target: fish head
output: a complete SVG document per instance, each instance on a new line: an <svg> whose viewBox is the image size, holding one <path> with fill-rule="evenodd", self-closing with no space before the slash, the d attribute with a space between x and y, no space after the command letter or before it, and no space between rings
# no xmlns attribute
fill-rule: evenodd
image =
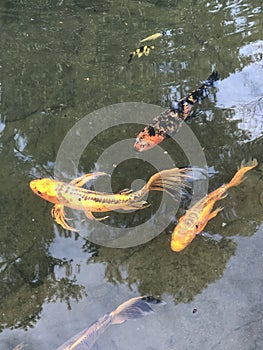
<svg viewBox="0 0 263 350"><path fill-rule="evenodd" d="M179 252L186 248L187 244L184 241L180 240L172 239L171 242L171 249L175 252Z"/></svg>
<svg viewBox="0 0 263 350"><path fill-rule="evenodd" d="M56 180L48 178L43 178L41 179L37 179L30 182L30 187L33 192L37 195L50 202L54 203L58 203L57 198L56 184Z"/></svg>
<svg viewBox="0 0 263 350"><path fill-rule="evenodd" d="M139 152L146 151L151 149L164 140L164 136L161 135L155 132L155 130L151 127L147 126L149 127L145 127L144 130L139 133L136 139L134 146L135 150Z"/></svg>
<svg viewBox="0 0 263 350"><path fill-rule="evenodd" d="M172 235L171 245L171 249L176 252L179 252L186 248L200 231L198 224L191 222L187 220L181 220L175 228Z"/></svg>

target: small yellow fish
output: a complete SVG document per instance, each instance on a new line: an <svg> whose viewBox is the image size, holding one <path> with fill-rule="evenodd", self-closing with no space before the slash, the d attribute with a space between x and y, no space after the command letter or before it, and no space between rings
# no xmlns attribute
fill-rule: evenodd
<svg viewBox="0 0 263 350"><path fill-rule="evenodd" d="M164 191L171 194L171 190L179 191L182 186L187 186L185 179L191 177L187 174L189 169L183 169L173 168L158 172L151 177L145 186L138 191L134 191L127 189L115 194L103 192L92 191L81 187L87 182L100 176L108 175L102 172L90 174L86 174L68 183L49 178L37 179L30 182L30 187L35 194L48 201L55 204L52 210L52 215L56 222L66 229L77 232L77 230L69 226L64 211L64 206L74 209L84 211L88 219L102 220L108 217L98 218L94 217L92 212L106 212L119 209L125 210L142 209L148 206L147 202L142 200L145 195L150 191Z"/></svg>
<svg viewBox="0 0 263 350"><path fill-rule="evenodd" d="M149 41L151 40L155 40L160 37L164 35L164 33L156 33L152 35L145 38L141 40L139 41L141 42Z"/></svg>
<svg viewBox="0 0 263 350"><path fill-rule="evenodd" d="M105 331L111 324L121 324L126 321L130 319L135 319L150 315L154 312L149 304L156 304L163 305L166 303L150 296L139 296L131 299L125 302L118 307L113 311L104 315L104 316L100 318L90 326L71 338L65 343L55 350L88 350L92 348L94 344L97 340Z"/></svg>
<svg viewBox="0 0 263 350"><path fill-rule="evenodd" d="M225 194L228 189L232 187L237 186L243 181L245 173L258 165L258 163L256 159L251 160L247 164L243 161L240 168L236 173L230 182L221 186L203 198L187 211L185 215L179 219L179 221L172 234L171 247L172 251L178 252L182 250L189 245L196 235L202 231L205 227L208 221L215 217L224 207L220 207L212 211L215 203L226 196Z"/></svg>
<svg viewBox="0 0 263 350"><path fill-rule="evenodd" d="M138 56L139 59L143 54L146 56L148 56L150 52L151 49L154 49L154 46L148 46L144 45L146 46L142 46L138 48L131 52L130 53L130 57L128 61L128 63L131 63L132 59L136 56Z"/></svg>

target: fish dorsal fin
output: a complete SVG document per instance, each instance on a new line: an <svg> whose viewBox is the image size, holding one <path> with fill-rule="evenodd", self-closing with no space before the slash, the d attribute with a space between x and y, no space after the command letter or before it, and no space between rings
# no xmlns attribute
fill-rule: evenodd
<svg viewBox="0 0 263 350"><path fill-rule="evenodd" d="M78 187L81 187L88 182L92 180L94 180L100 176L110 176L110 175L104 172L94 172L96 173L91 173L85 174L75 179L70 182L71 185L74 185Z"/></svg>
<svg viewBox="0 0 263 350"><path fill-rule="evenodd" d="M125 195L133 193L134 191L131 189L126 188L118 192L118 194L127 194Z"/></svg>

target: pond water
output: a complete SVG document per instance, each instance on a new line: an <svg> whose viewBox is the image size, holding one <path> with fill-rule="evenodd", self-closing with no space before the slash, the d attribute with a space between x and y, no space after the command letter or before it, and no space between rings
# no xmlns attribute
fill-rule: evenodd
<svg viewBox="0 0 263 350"><path fill-rule="evenodd" d="M0 44L0 215L0 350L11 350L20 343L27 344L27 350L54 350L70 337L129 298L147 294L163 299L167 305L155 308L155 313L148 317L109 328L95 345L93 349L201 349L205 350L234 349L263 349L262 255L263 239L263 16L261 1L179 1L97 1L93 0L21 1L2 0L0 4L1 39ZM228 197L219 203L225 208L183 252L175 253L170 250L170 241L173 228L190 203L191 190L183 199L169 226L155 238L143 244L123 249L107 247L92 243L84 233L80 235L65 230L54 222L50 214L53 205L32 194L28 182L39 177L53 177L58 152L67 132L85 116L104 107L125 102L143 102L165 108L201 84L214 68L220 73L220 80L197 107L195 115L187 124L201 145L209 170L209 191L230 180L243 159L257 158L259 166L250 172L242 185L229 191ZM135 155L116 166L107 156L98 170L112 173L113 191L119 191L132 185L137 178L145 181L154 173L153 166L143 159L144 154L130 150ZM143 126L134 123L122 128L109 128L95 137L80 159L78 173L87 173L98 169L98 157L111 145L125 138L134 139ZM159 202L161 194L149 196L150 209L128 214L113 213L113 222L120 226L148 218ZM147 57L136 58L128 65L129 52L137 46L141 38L165 30L165 35L153 42L154 48ZM190 165L182 150L170 138L162 143L164 159L168 153L178 167ZM99 124L106 126L111 115L102 114ZM68 180L72 180L72 174L63 173Z"/></svg>

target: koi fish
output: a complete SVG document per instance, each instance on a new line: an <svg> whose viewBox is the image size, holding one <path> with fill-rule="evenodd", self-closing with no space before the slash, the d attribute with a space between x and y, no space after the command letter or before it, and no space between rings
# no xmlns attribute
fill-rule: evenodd
<svg viewBox="0 0 263 350"><path fill-rule="evenodd" d="M189 245L196 235L202 231L205 227L208 221L215 217L224 207L220 207L212 211L214 206L215 202L226 197L226 191L230 188L238 185L243 182L245 173L250 170L257 166L258 163L256 159L251 160L247 164L243 161L240 168L229 183L223 185L206 196L200 200L192 207L188 210L184 216L180 218L178 223L173 232L172 236L171 245L171 249L176 252L178 252L182 250Z"/></svg>
<svg viewBox="0 0 263 350"><path fill-rule="evenodd" d="M90 180L107 174L103 172L99 172L91 174L86 174L68 183L48 178L37 179L30 182L30 187L35 194L48 201L55 204L51 211L52 215L56 222L66 229L77 232L77 230L69 226L64 211L64 206L74 209L84 211L88 219L105 220L108 216L97 218L93 216L92 212L106 212L118 209L129 210L136 209L142 209L150 205L141 199L150 191L164 191L172 195L172 191L179 192L181 187L187 187L186 179L192 177L188 174L188 169L184 169L172 168L173 169L164 170L154 174L144 186L140 190L136 191L129 189L125 189L118 193L114 194L89 190L81 187Z"/></svg>
<svg viewBox="0 0 263 350"><path fill-rule="evenodd" d="M166 34L164 33L166 32L161 32L163 33L156 33L141 40L140 39L141 44L143 42L154 40L155 40L160 37Z"/></svg>
<svg viewBox="0 0 263 350"><path fill-rule="evenodd" d="M153 119L152 123L145 127L138 135L135 142L134 146L136 150L140 152L149 150L167 138L178 130L182 122L189 116L191 111L193 107L202 97L206 96L208 87L212 86L215 81L219 79L218 73L215 70L208 78L200 87L193 91L184 98L180 99L178 103L173 103L172 106Z"/></svg>
<svg viewBox="0 0 263 350"><path fill-rule="evenodd" d="M150 315L150 314L155 313L149 304L156 304L163 305L166 303L150 296L139 296L131 299L125 302L118 307L113 311L104 315L91 325L73 337L65 343L56 350L87 350L91 349L94 344L97 340L111 324L121 324L126 321L130 319L135 319Z"/></svg>
<svg viewBox="0 0 263 350"><path fill-rule="evenodd" d="M146 56L148 56L150 52L151 49L154 49L154 46L150 45L152 46L148 46L144 45L146 46L141 46L133 51L131 52L130 53L130 57L128 61L128 63L131 63L132 59L136 56L138 56L139 59L143 54Z"/></svg>

